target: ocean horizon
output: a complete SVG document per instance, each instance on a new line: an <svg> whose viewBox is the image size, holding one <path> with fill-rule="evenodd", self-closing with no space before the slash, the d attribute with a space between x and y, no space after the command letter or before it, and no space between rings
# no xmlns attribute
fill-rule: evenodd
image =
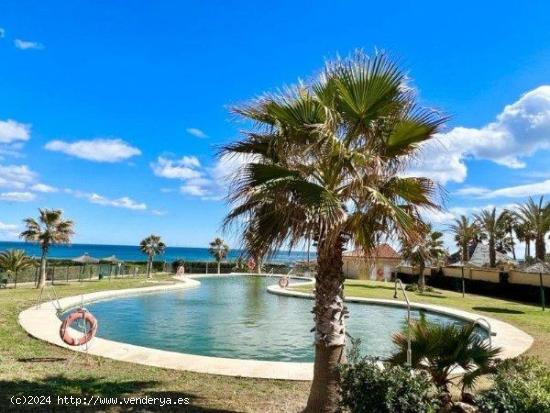
<svg viewBox="0 0 550 413"><path fill-rule="evenodd" d="M50 247L48 258L53 259L72 259L87 253L94 258L102 259L114 255L118 258L124 261L145 261L147 257L140 251L138 246L124 245L94 244L80 244L77 243L68 245L54 245ZM171 262L180 259L187 261L214 261L213 257L209 254L208 248L192 247L167 247L164 253L156 257L156 261L162 261ZM290 264L299 261L303 261L307 260L307 252L299 251L280 251L276 254L266 261L270 263ZM29 256L36 257L42 255L38 244L15 241L0 241L0 251L11 249L19 249L24 250ZM230 249L227 258L231 262L242 256L243 250L239 249ZM311 251L310 258L315 260L315 253Z"/></svg>

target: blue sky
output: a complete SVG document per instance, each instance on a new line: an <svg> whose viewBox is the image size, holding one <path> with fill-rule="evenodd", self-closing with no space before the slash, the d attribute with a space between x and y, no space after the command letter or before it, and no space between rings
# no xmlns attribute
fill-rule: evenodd
<svg viewBox="0 0 550 413"><path fill-rule="evenodd" d="M550 193L550 53L549 2L532 0L527 7L518 7L516 2L464 2L453 4L405 1L374 5L363 1L276 2L113 2L109 1L43 2L20 1L0 2L0 239L14 239L24 217L35 215L37 207L60 207L77 222L75 242L134 244L151 231L162 235L169 245L203 246L217 234L227 206L218 198L223 191L221 176L232 166L215 159L215 146L237 138L239 126L230 116L226 107L316 73L327 58L348 54L357 48L387 50L408 71L422 104L438 108L452 116L436 145L426 147L414 171L436 179L448 189L447 209L433 219L441 226L460 213L469 213L487 205L504 206L526 199L526 194L541 195Z"/></svg>

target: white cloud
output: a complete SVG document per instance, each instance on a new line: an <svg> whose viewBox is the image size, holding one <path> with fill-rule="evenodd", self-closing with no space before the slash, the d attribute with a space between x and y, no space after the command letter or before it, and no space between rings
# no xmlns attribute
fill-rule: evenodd
<svg viewBox="0 0 550 413"><path fill-rule="evenodd" d="M30 137L30 125L23 124L11 119L9 119L4 121L0 120L0 144L10 144L19 141L27 141Z"/></svg>
<svg viewBox="0 0 550 413"><path fill-rule="evenodd" d="M51 193L58 192L58 188L53 187L49 185L41 183L37 183L37 184L32 185L30 189L37 192L47 193Z"/></svg>
<svg viewBox="0 0 550 413"><path fill-rule="evenodd" d="M138 202L126 196L114 199L111 199L102 195L95 193L84 192L76 190L66 189L65 188L65 192L74 195L75 197L85 199L92 203L105 206L108 206L133 210L146 210L148 206L144 203Z"/></svg>
<svg viewBox="0 0 550 413"><path fill-rule="evenodd" d="M3 239L17 239L19 236L18 226L14 224L10 224L2 222L0 222L0 237Z"/></svg>
<svg viewBox="0 0 550 413"><path fill-rule="evenodd" d="M480 196L483 198L510 197L513 198L524 198L529 196L546 195L550 194L550 179L544 181L535 183L506 187L494 190L488 190Z"/></svg>
<svg viewBox="0 0 550 413"><path fill-rule="evenodd" d="M4 38L5 36L5 30L4 28L0 28L0 38Z"/></svg>
<svg viewBox="0 0 550 413"><path fill-rule="evenodd" d="M412 165L409 174L429 176L443 184L450 181L463 182L467 175L466 159L470 158L488 160L507 167L516 169L525 167L525 162L522 158L530 156L539 150L550 149L550 85L543 85L525 94L512 104L506 106L494 121L480 128L456 127L447 132L438 134L435 139L422 145L421 155Z"/></svg>
<svg viewBox="0 0 550 413"><path fill-rule="evenodd" d="M189 134L198 138L205 138L209 136L200 129L196 128L187 128L186 131Z"/></svg>
<svg viewBox="0 0 550 413"><path fill-rule="evenodd" d="M454 192L455 195L464 196L478 196L485 195L485 194L490 191L488 189L483 187L469 186L465 186L455 191Z"/></svg>
<svg viewBox="0 0 550 413"><path fill-rule="evenodd" d="M32 171L31 171L27 165L0 165L0 187L15 189L19 190L23 189L28 185L34 182L36 178L36 174Z"/></svg>
<svg viewBox="0 0 550 413"><path fill-rule="evenodd" d="M195 156L183 156L181 159L175 160L170 159L160 156L157 161L151 164L151 168L156 176L172 179L188 180L189 179L200 178L203 174L196 168L200 168L200 162Z"/></svg>
<svg viewBox="0 0 550 413"><path fill-rule="evenodd" d="M81 140L69 143L59 140L55 140L48 142L44 147L49 150L61 152L79 158L97 162L104 162L113 163L122 161L141 154L141 151L137 148L120 139L106 139L100 138L89 140Z"/></svg>
<svg viewBox="0 0 550 413"><path fill-rule="evenodd" d="M205 188L198 185L190 184L185 184L180 187L180 191L184 194L200 197L202 197L208 195L208 191Z"/></svg>
<svg viewBox="0 0 550 413"><path fill-rule="evenodd" d="M4 192L0 193L0 201L21 202L26 202L33 201L36 197L36 195L30 192L24 191L26 192Z"/></svg>
<svg viewBox="0 0 550 413"><path fill-rule="evenodd" d="M15 47L22 50L27 50L31 49L40 50L44 48L44 47L41 43L32 41L28 41L19 39L15 39L14 42Z"/></svg>

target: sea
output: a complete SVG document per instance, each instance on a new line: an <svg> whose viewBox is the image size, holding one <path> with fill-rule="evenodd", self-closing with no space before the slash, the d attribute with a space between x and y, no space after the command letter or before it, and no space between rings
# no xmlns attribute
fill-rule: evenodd
<svg viewBox="0 0 550 413"><path fill-rule="evenodd" d="M114 255L119 259L126 261L146 261L146 256L139 250L138 246L122 245L88 244L72 244L68 245L54 245L49 248L49 258L70 259L86 254L99 259ZM161 261L172 262L179 259L187 261L214 261L207 248L181 247L167 247L164 253L155 259ZM307 252L297 251L280 251L267 261L271 263L282 264L291 264L297 261L303 261L307 260ZM40 257L40 247L36 244L20 242L0 241L0 251L11 249L23 249L30 257ZM227 259L231 261L235 260L242 255L243 251L238 249L230 249ZM312 251L310 258L315 260L315 255Z"/></svg>

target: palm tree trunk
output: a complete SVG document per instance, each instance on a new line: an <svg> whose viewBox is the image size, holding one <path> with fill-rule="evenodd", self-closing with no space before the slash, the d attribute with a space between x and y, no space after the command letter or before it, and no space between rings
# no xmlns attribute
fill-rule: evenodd
<svg viewBox="0 0 550 413"><path fill-rule="evenodd" d="M256 272L257 274L261 274L262 260L262 258L261 257L257 257L256 261L255 259L256 265Z"/></svg>
<svg viewBox="0 0 550 413"><path fill-rule="evenodd" d="M526 250L525 259L531 258L530 257L531 254L530 249L530 238L526 238Z"/></svg>
<svg viewBox="0 0 550 413"><path fill-rule="evenodd" d="M467 242L463 244L462 249L462 260L463 262L467 262L469 258L468 255L468 244Z"/></svg>
<svg viewBox="0 0 550 413"><path fill-rule="evenodd" d="M545 260L546 250L544 235L538 236L538 234L535 240L535 255L537 259L543 261Z"/></svg>
<svg viewBox="0 0 550 413"><path fill-rule="evenodd" d="M511 231L510 229L509 234L511 241L512 255L514 260L516 260L515 245L512 229Z"/></svg>
<svg viewBox="0 0 550 413"><path fill-rule="evenodd" d="M221 267L221 261L217 261L217 271L218 275L220 275Z"/></svg>
<svg viewBox="0 0 550 413"><path fill-rule="evenodd" d="M425 277L424 273L425 267L424 263L421 263L419 266L419 288L421 292L423 292L425 288L426 284L425 281Z"/></svg>
<svg viewBox="0 0 550 413"><path fill-rule="evenodd" d="M152 259L152 256L148 256L147 269L147 278L151 278Z"/></svg>
<svg viewBox="0 0 550 413"><path fill-rule="evenodd" d="M42 251L40 267L40 272L39 281L37 287L37 288L41 288L45 286L46 280L46 274L47 254L47 249L43 247Z"/></svg>
<svg viewBox="0 0 550 413"><path fill-rule="evenodd" d="M495 241L493 236L490 236L489 241L489 253L490 267L493 268L496 266L496 256Z"/></svg>
<svg viewBox="0 0 550 413"><path fill-rule="evenodd" d="M14 276L14 288L17 288L17 279L18 271L15 271Z"/></svg>
<svg viewBox="0 0 550 413"><path fill-rule="evenodd" d="M330 244L320 241L317 255L318 267L315 290L315 304L313 309L315 325L315 350L314 375L305 412L310 413L339 411L339 364L345 361L344 347L346 338L344 320L345 310L343 298L344 277L342 271L343 262L342 257L343 243L340 239L335 243Z"/></svg>

